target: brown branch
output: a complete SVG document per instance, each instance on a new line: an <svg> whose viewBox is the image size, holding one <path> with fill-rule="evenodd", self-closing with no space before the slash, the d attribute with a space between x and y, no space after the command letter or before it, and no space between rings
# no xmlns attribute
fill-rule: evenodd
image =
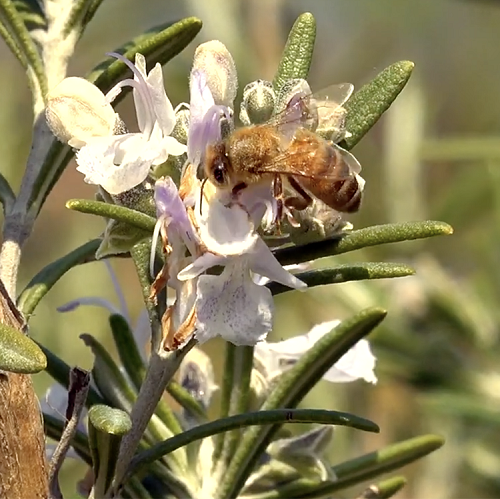
<svg viewBox="0 0 500 499"><path fill-rule="evenodd" d="M0 499L48 499L48 485L44 434L42 417L38 400L34 391L30 375L0 372ZM18 329L20 334L24 334L25 325L24 320L8 295L2 282L0 280L0 322Z"/></svg>

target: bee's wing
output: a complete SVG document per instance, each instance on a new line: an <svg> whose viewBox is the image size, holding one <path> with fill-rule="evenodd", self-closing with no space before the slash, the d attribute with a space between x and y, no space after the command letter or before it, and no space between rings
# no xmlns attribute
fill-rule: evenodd
<svg viewBox="0 0 500 499"><path fill-rule="evenodd" d="M361 171L361 166L359 162L353 154L337 145L333 145L342 157L343 161L351 168L352 173L359 174Z"/></svg>
<svg viewBox="0 0 500 499"><path fill-rule="evenodd" d="M332 107L336 106L337 107L342 106L346 103L353 93L354 87L351 83L341 83L332 85L312 94L312 98L319 102L326 101L330 102Z"/></svg>
<svg viewBox="0 0 500 499"><path fill-rule="evenodd" d="M354 88L352 84L348 83L342 83L330 86L318 92L314 93L299 92L293 96L282 111L271 117L267 124L274 126L285 136L291 139L297 129L302 127L313 130L319 127L325 127L338 129L342 128L346 110L342 107L352 94Z"/></svg>
<svg viewBox="0 0 500 499"><path fill-rule="evenodd" d="M352 154L336 145L325 141L325 147L329 148L329 154L333 161L329 164L324 162L320 164L320 168L314 168L319 165L314 155L323 151L318 148L314 149L306 148L288 148L270 161L263 164L259 170L262 173L289 175L298 177L322 179L338 180L352 176L355 173L359 173L361 169L360 164Z"/></svg>

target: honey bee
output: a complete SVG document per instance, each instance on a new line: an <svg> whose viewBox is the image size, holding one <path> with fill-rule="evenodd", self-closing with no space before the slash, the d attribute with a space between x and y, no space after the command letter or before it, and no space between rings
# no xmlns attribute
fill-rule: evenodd
<svg viewBox="0 0 500 499"><path fill-rule="evenodd" d="M358 182L359 164L352 154L335 144L345 136L345 110L342 106L352 94L353 88L352 84L340 84L329 88L327 97L299 94L292 98L284 110L265 123L237 128L224 139L207 147L204 158L205 177L217 188L228 191L234 199L248 186L259 183L269 183L272 187L274 196L278 202L277 224L283 215L283 209L304 210L317 198L333 210L350 213L359 210L362 194L362 187ZM324 139L319 133L326 122L336 141ZM285 196L285 186L293 194Z"/></svg>

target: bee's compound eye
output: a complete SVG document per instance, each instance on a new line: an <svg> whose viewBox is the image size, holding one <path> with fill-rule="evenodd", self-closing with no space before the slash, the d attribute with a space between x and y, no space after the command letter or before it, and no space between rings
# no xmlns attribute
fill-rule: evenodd
<svg viewBox="0 0 500 499"><path fill-rule="evenodd" d="M226 178L226 167L223 163L220 163L216 164L213 170L213 177L216 182L220 185L224 185Z"/></svg>

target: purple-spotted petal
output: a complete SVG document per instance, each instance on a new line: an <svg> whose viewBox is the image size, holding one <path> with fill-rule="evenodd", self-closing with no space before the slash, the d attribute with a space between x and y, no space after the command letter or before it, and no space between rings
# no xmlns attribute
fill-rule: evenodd
<svg viewBox="0 0 500 499"><path fill-rule="evenodd" d="M201 276L198 281L196 307L197 317L195 336L201 344L209 339L219 335L224 339L236 345L253 345L264 340L271 328L274 307L272 295L266 287L256 285L251 278L248 268L242 259L234 259L231 263L227 264L221 276Z"/></svg>

